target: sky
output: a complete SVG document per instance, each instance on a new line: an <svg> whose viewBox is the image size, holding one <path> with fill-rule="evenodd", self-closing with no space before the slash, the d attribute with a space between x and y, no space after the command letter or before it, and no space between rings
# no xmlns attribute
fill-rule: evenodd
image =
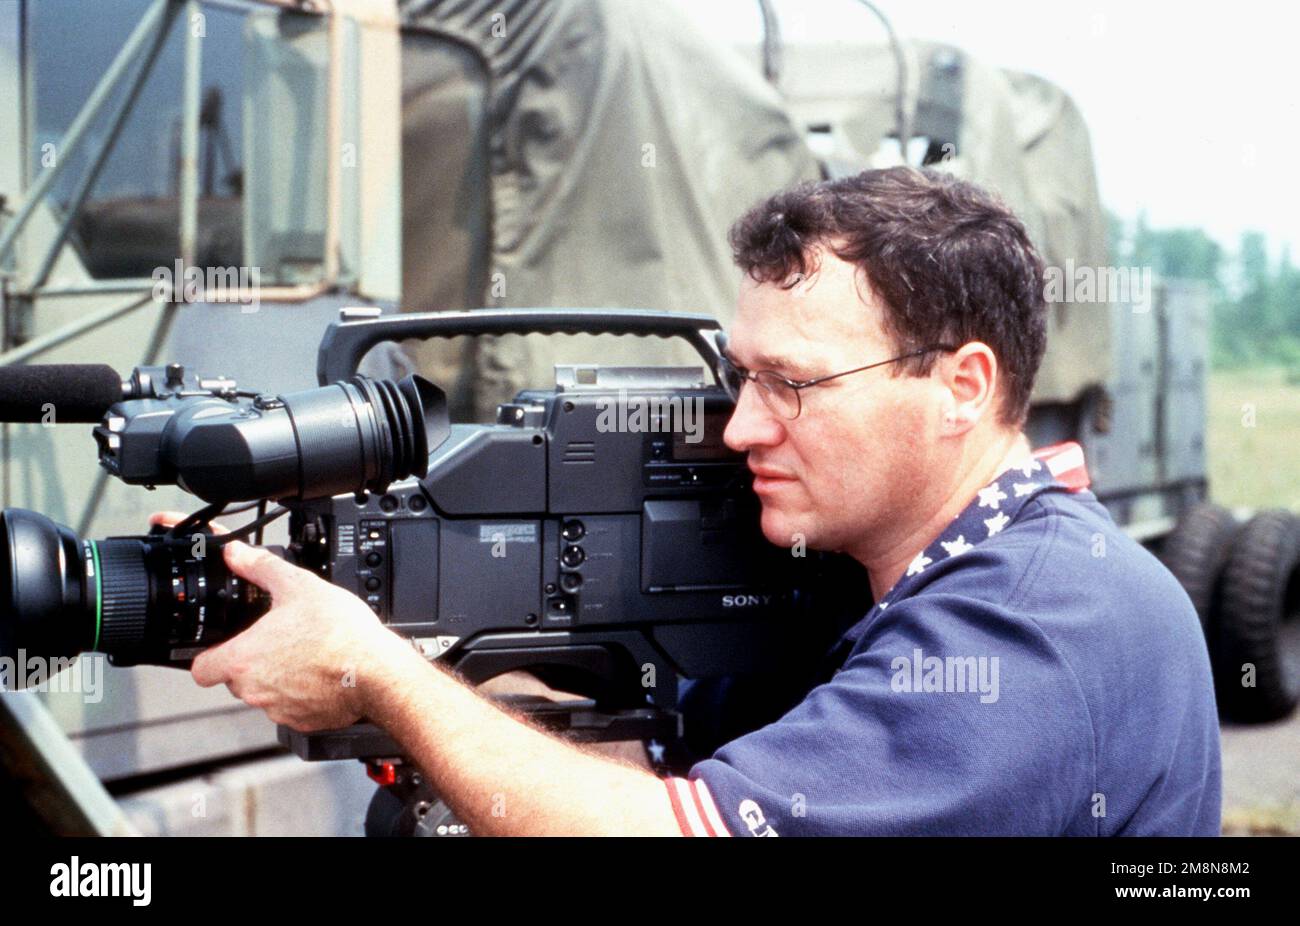
<svg viewBox="0 0 1300 926"><path fill-rule="evenodd" d="M1236 250L1243 230L1265 232L1275 256L1283 243L1300 259L1300 68L1300 4L1275 0L1236 0L1232 4L1152 0L876 0L901 37L938 40L957 45L989 64L1037 73L1062 87L1075 101L1090 127L1101 195L1106 207L1130 220L1144 209L1153 228L1201 226L1230 252ZM885 41L879 22L855 0L774 0L785 41ZM762 33L756 0L676 0L696 21L737 41L755 40Z"/></svg>

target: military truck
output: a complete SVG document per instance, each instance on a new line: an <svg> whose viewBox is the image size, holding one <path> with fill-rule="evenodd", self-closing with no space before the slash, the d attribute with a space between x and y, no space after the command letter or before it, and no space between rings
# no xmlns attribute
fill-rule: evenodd
<svg viewBox="0 0 1300 926"><path fill-rule="evenodd" d="M1193 286L1111 266L1086 126L1067 94L1039 77L992 67L947 44L900 40L887 29L830 45L782 44L775 9L763 1L764 41L740 46L697 28L674 5L623 0L532 0L445 2L234 0L64 0L57 4L20 0L0 6L0 363L105 362L125 372L137 364L173 362L268 393L312 386L316 343L340 310L432 311L531 306L621 306L710 313L728 323L739 286L724 234L742 210L778 187L905 161L953 171L994 188L1020 213L1063 287L1049 307L1049 349L1036 388L1029 432L1035 446L1071 438L1084 444L1097 493L1128 532L1163 553L1205 620L1226 711L1248 719L1279 717L1295 703L1276 640L1282 617L1296 608L1300 529L1285 512L1240 518L1206 502L1205 430L1208 298ZM357 763L304 763L284 753L264 715L171 669L107 669L100 701L78 693L0 694L10 791L24 793L40 822L58 831L188 833L357 833L373 787ZM551 384L556 363L697 364L683 346L639 338L511 336L381 345L364 360L365 371L388 376L418 369L447 388L456 420L486 420L519 389ZM89 536L142 533L150 510L196 508L193 498L173 488L146 493L109 480L97 466L88 428L53 421L2 426L3 505L37 509ZM1242 662L1255 666L1256 687L1238 685Z"/></svg>

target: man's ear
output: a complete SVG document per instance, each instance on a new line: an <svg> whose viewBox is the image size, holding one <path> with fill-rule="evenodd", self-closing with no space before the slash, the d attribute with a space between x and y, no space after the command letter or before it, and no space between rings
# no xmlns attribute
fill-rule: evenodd
<svg viewBox="0 0 1300 926"><path fill-rule="evenodd" d="M987 344L973 340L940 360L939 366L945 391L944 426L962 433L979 422L984 415L989 413L994 403L999 371L996 356Z"/></svg>

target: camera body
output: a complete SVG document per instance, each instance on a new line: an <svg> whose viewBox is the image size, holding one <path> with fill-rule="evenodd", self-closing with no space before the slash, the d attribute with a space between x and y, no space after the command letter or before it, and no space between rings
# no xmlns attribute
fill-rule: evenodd
<svg viewBox="0 0 1300 926"><path fill-rule="evenodd" d="M791 620L808 605L823 558L766 542L744 458L725 447L721 437L733 405L720 386L704 384L701 369L561 367L552 391L525 391L500 408L496 425L452 425L447 440L431 454L427 476L393 484L385 494L339 495L298 506L291 528L300 562L363 599L394 630L413 639L427 657L444 659L475 683L513 668L563 668L607 699L630 706L650 695L660 708L675 706L675 679L720 676L771 666L800 630Z"/></svg>

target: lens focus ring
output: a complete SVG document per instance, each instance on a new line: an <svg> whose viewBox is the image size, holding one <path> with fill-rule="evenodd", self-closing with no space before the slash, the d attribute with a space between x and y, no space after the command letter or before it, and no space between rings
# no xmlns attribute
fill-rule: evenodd
<svg viewBox="0 0 1300 926"><path fill-rule="evenodd" d="M98 542L101 579L102 616L98 650L109 652L123 652L144 642L145 636L149 596L149 579L144 558L144 549L138 540L110 539Z"/></svg>

